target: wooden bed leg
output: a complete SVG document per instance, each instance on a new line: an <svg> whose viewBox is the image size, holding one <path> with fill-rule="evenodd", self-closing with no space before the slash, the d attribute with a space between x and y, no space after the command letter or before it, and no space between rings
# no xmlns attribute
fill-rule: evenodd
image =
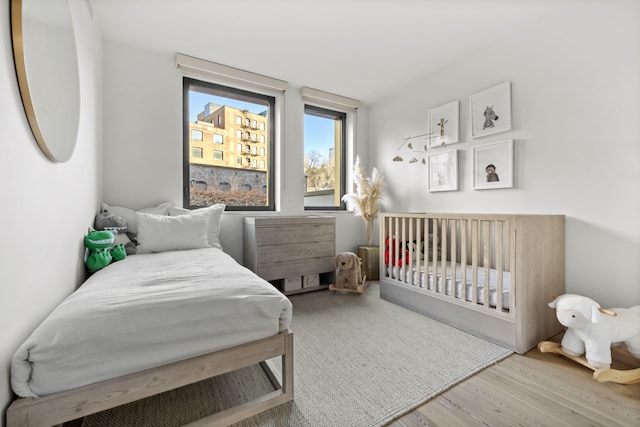
<svg viewBox="0 0 640 427"><path fill-rule="evenodd" d="M285 353L282 357L282 362L283 382L282 386L284 395L287 397L286 401L294 400L294 359L293 338L293 334L290 333L285 336Z"/></svg>
<svg viewBox="0 0 640 427"><path fill-rule="evenodd" d="M18 399L13 402L9 407L6 412L6 427L24 427L28 426L28 404L22 399Z"/></svg>

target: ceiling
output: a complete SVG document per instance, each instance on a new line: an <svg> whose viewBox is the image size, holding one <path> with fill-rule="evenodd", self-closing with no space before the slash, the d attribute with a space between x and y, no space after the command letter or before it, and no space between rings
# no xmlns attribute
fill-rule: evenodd
<svg viewBox="0 0 640 427"><path fill-rule="evenodd" d="M518 29L532 24L563 6L567 7L604 0L88 0L93 10L93 16L106 38L162 54L182 53L286 81L293 87L305 86L361 100L365 104L369 104L476 51L490 48Z"/></svg>

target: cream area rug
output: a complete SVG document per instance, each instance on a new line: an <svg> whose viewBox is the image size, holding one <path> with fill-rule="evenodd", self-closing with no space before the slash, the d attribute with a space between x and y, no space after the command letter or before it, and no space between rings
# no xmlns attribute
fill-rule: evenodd
<svg viewBox="0 0 640 427"><path fill-rule="evenodd" d="M364 294L319 291L290 297L294 307L292 327L294 334L294 401L264 412L238 424L243 427L318 426L355 427L384 425L479 371L511 354L509 350L380 299L378 286L375 282L367 286ZM87 417L82 427L111 426L179 426L274 390L260 366L251 367Z"/></svg>

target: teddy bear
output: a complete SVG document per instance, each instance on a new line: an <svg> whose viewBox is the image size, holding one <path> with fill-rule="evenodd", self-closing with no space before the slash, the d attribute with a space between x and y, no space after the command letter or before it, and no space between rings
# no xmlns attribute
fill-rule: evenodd
<svg viewBox="0 0 640 427"><path fill-rule="evenodd" d="M115 238L113 232L106 230L90 230L83 240L86 248L85 252L84 261L89 271L94 272L99 270L107 266L113 261L118 261L126 258L126 250L122 244L113 246Z"/></svg>
<svg viewBox="0 0 640 427"><path fill-rule="evenodd" d="M562 351L571 356L578 356L585 354L587 362L595 369L609 369L611 362L611 345L625 343L630 354L640 359L640 306L625 308L602 309L598 303L587 297L570 294L563 294L547 305L556 309L557 318L562 325L568 328L565 333L561 342Z"/></svg>
<svg viewBox="0 0 640 427"><path fill-rule="evenodd" d="M336 277L336 288L340 288L353 290L357 290L359 285L362 283L361 266L361 260L354 252L343 252L335 255Z"/></svg>
<svg viewBox="0 0 640 427"><path fill-rule="evenodd" d="M121 216L105 211L102 212L97 214L94 223L94 229L98 231L107 230L111 231L115 238L112 246L123 245L127 255L131 255L136 254L137 250L136 240L136 236L128 231L126 220Z"/></svg>

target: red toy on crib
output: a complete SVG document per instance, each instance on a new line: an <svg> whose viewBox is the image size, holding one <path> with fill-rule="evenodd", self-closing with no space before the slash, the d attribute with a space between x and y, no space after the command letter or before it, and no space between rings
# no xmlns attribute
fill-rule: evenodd
<svg viewBox="0 0 640 427"><path fill-rule="evenodd" d="M400 244L397 242L395 238L390 239L388 236L385 240L385 251L384 255L385 259L385 265L390 265L390 259L393 263L392 266L398 266L400 267L404 264L409 264L409 253L406 249L402 249ZM401 254L404 253L404 261ZM396 250L399 252L396 254Z"/></svg>

